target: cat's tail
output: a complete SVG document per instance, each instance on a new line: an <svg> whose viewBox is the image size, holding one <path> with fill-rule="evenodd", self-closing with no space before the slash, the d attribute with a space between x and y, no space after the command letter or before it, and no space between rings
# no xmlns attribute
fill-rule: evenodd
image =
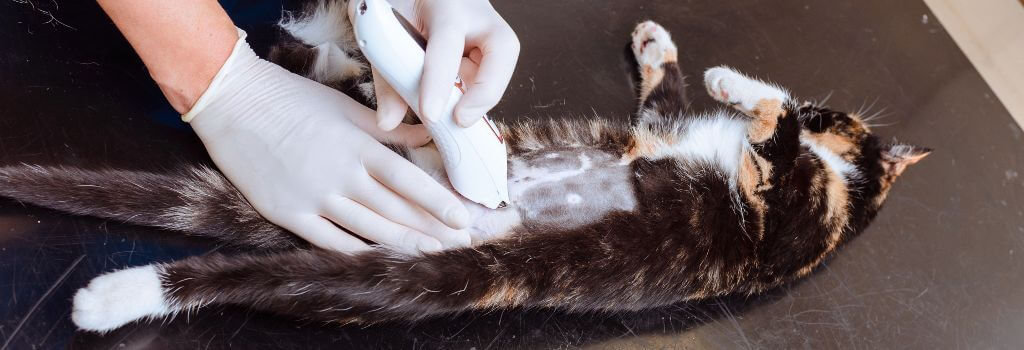
<svg viewBox="0 0 1024 350"><path fill-rule="evenodd" d="M78 215L93 216L128 223L162 228L194 235L214 238L227 242L239 242L259 248L276 249L306 245L292 234L261 217L236 188L219 172L204 166L189 167L177 172L168 174L123 170L86 170L77 168L24 165L0 166L0 196L15 199L19 201Z"/></svg>
<svg viewBox="0 0 1024 350"><path fill-rule="evenodd" d="M72 318L81 329L107 331L136 320L186 312L211 304L233 304L309 320L366 323L393 320L411 320L472 310L521 307L550 307L573 311L635 310L678 302L689 297L716 294L693 287L702 284L673 269L686 269L665 259L655 258L656 252L631 252L621 236L609 235L614 229L609 226L556 234L524 235L486 243L479 246L411 256L380 250L348 255L319 250L286 252L270 255L206 255L167 264L131 268L98 277L75 295Z"/></svg>

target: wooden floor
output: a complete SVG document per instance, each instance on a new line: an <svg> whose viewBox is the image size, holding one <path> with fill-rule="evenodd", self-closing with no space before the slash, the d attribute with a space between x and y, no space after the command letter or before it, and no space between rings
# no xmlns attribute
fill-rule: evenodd
<svg viewBox="0 0 1024 350"><path fill-rule="evenodd" d="M924 0L927 4L1006 107L1020 126L1024 127L1024 0ZM922 21L929 20L923 17Z"/></svg>

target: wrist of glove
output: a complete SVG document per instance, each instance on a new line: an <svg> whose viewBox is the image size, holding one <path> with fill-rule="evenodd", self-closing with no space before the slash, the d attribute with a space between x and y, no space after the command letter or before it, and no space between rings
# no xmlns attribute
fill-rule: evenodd
<svg viewBox="0 0 1024 350"><path fill-rule="evenodd" d="M182 118L191 124L219 168L264 217L320 247L341 251L355 251L369 248L366 244L337 227L342 227L366 239L406 252L428 251L469 244L469 234L464 229L469 223L469 213L456 196L422 171L381 144L378 140L417 146L427 142L430 136L422 127L403 124L388 132L376 127L374 112L335 90L289 72L256 56L245 40L247 34L239 29L239 38L231 54L204 93Z"/></svg>

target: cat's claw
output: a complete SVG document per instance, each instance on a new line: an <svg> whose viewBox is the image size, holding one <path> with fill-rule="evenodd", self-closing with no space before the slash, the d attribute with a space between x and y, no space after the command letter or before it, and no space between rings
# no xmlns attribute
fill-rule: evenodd
<svg viewBox="0 0 1024 350"><path fill-rule="evenodd" d="M140 318L161 316L169 313L170 308L165 303L161 281L155 266L149 265L140 267L131 268L106 274L92 280L87 287L81 289L75 294L73 302L72 320L80 329L102 332L113 330Z"/></svg>
<svg viewBox="0 0 1024 350"><path fill-rule="evenodd" d="M744 75L724 66L707 69L704 75L705 86L710 96L719 102L734 106L743 111L753 111L760 102L776 100L783 103L789 99L789 94L783 89Z"/></svg>
<svg viewBox="0 0 1024 350"><path fill-rule="evenodd" d="M643 67L651 67L656 68L667 62L677 62L677 47L673 42L668 32L660 25L652 21L646 21L637 25L632 33L632 42L631 47L638 63Z"/></svg>

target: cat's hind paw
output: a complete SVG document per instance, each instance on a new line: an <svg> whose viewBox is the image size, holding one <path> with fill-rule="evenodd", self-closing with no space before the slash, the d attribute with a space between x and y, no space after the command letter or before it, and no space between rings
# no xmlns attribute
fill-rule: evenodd
<svg viewBox="0 0 1024 350"><path fill-rule="evenodd" d="M637 25L632 33L632 40L631 47L638 63L642 69L646 69L647 67L658 68L664 63L677 61L677 47L672 41L670 35L663 27L656 23L648 20Z"/></svg>
<svg viewBox="0 0 1024 350"><path fill-rule="evenodd" d="M663 27L652 21L646 21L637 25L632 34L632 41L631 46L637 62L641 80L639 92L640 101L646 101L652 91L661 84L666 74L665 63L677 63L677 49L669 34Z"/></svg>
<svg viewBox="0 0 1024 350"><path fill-rule="evenodd" d="M72 320L80 329L99 332L110 331L141 318L162 316L169 313L170 308L165 301L162 285L157 269L153 264L109 273L93 279L87 287L81 289L75 294L73 302Z"/></svg>
<svg viewBox="0 0 1024 350"><path fill-rule="evenodd" d="M731 105L748 114L754 112L759 106L767 103L780 106L789 99L789 93L778 87L744 75L724 66L707 69L704 75L705 86L710 96L721 103Z"/></svg>

